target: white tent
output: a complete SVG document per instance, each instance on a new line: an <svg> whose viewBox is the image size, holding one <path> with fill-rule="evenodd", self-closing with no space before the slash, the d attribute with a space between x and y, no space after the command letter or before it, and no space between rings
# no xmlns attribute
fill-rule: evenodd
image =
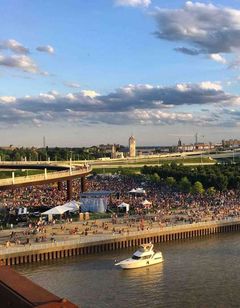
<svg viewBox="0 0 240 308"><path fill-rule="evenodd" d="M152 202L148 201L149 200L144 200L142 203L142 205L147 206L148 205L152 205Z"/></svg>
<svg viewBox="0 0 240 308"><path fill-rule="evenodd" d="M134 194L136 195L137 194L144 194L147 192L142 188L135 188L137 189L133 189L128 192Z"/></svg>
<svg viewBox="0 0 240 308"><path fill-rule="evenodd" d="M144 194L147 192L142 188L137 188L136 191L136 193Z"/></svg>
<svg viewBox="0 0 240 308"><path fill-rule="evenodd" d="M41 214L43 215L61 215L66 212L69 211L69 207L61 206L57 206L53 208L46 211Z"/></svg>
<svg viewBox="0 0 240 308"><path fill-rule="evenodd" d="M118 208L126 208L126 212L129 212L129 209L130 205L124 202L122 202L119 206L118 204Z"/></svg>
<svg viewBox="0 0 240 308"><path fill-rule="evenodd" d="M75 212L79 211L80 203L80 202L75 201L71 201L63 205L64 207L68 208L70 212Z"/></svg>

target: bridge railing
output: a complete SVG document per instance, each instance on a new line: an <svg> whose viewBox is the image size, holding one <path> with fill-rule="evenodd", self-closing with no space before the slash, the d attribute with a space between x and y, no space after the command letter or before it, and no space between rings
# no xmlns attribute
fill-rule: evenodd
<svg viewBox="0 0 240 308"><path fill-rule="evenodd" d="M83 167L76 169L70 168L70 169L66 171L62 171L46 172L45 168L44 173L40 174L15 177L4 179L0 179L0 187L2 186L18 184L27 183L46 180L57 179L62 177L66 177L70 176L79 175L83 174L92 170L90 166L83 166Z"/></svg>

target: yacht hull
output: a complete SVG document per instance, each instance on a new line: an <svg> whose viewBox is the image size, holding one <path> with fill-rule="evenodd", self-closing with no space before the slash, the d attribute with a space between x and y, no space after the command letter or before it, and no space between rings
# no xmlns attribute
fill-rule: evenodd
<svg viewBox="0 0 240 308"><path fill-rule="evenodd" d="M150 260L132 261L128 261L128 260L117 263L116 265L118 265L123 269L135 269L149 266L161 263L162 261L163 263L163 258L155 260Z"/></svg>

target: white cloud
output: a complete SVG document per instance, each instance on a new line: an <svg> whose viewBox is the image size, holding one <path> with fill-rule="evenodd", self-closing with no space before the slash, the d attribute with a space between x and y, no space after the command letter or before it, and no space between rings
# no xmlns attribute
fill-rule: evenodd
<svg viewBox="0 0 240 308"><path fill-rule="evenodd" d="M206 81L198 84L184 83L166 87L146 84L134 85L128 85L105 95L101 95L92 90L85 90L73 93L61 94L54 91L40 94L36 96L27 96L19 98L8 96L4 96L0 97L0 123L33 123L36 125L42 125L47 122L55 123L66 122L83 123L87 125L99 123L122 125L130 124L159 125L190 124L211 126L223 123L229 123L232 116L232 125L235 125L235 118L239 115L230 111L235 105L236 111L240 103L240 96L225 93L221 87L221 83ZM203 112L203 105L207 106L208 112Z"/></svg>
<svg viewBox="0 0 240 308"><path fill-rule="evenodd" d="M220 83L215 83L208 81L204 81L206 82L201 82L200 85L201 88L205 90L210 90L221 91L222 89L222 87Z"/></svg>
<svg viewBox="0 0 240 308"><path fill-rule="evenodd" d="M6 104L10 103L14 103L16 100L17 99L13 96L1 96L0 99L0 103L8 103Z"/></svg>
<svg viewBox="0 0 240 308"><path fill-rule="evenodd" d="M13 53L22 54L27 54L29 53L29 49L25 47L20 43L17 41L13 39L8 39L10 40L1 41L0 44L0 49L8 49L12 51Z"/></svg>
<svg viewBox="0 0 240 308"><path fill-rule="evenodd" d="M30 53L29 49L17 41L13 39L7 39L9 40L0 41L0 51L2 52L0 55L0 66L5 66L5 67L18 69L22 71L35 74L39 74L45 76L46 76L50 75L46 72L40 70L34 60L29 56ZM49 46L45 46L39 47L42 51L52 53L54 52L53 47ZM13 53L9 53L10 50Z"/></svg>
<svg viewBox="0 0 240 308"><path fill-rule="evenodd" d="M12 55L8 56L4 55L0 55L0 65L13 68L17 68L26 72L35 73L40 73L39 69L32 59L29 57L25 55Z"/></svg>
<svg viewBox="0 0 240 308"><path fill-rule="evenodd" d="M188 1L181 9L157 9L154 14L157 24L157 30L155 33L156 37L160 39L175 42L185 43L186 46L174 48L177 51L189 55L196 56L202 54L208 55L209 58L220 63L226 64L226 60L222 54L237 54L240 50L240 10L236 9L232 9L220 6L219 7L212 4L208 4Z"/></svg>
<svg viewBox="0 0 240 308"><path fill-rule="evenodd" d="M36 127L41 127L42 125L42 121L38 119L34 118L33 119L32 121L33 123Z"/></svg>
<svg viewBox="0 0 240 308"><path fill-rule="evenodd" d="M209 57L211 59L214 61L224 64L228 63L227 62L226 60L222 55L218 54L210 54Z"/></svg>
<svg viewBox="0 0 240 308"><path fill-rule="evenodd" d="M44 52L50 54L54 54L54 52L55 52L53 47L49 45L45 45L47 46L39 46L35 49L38 50L40 52Z"/></svg>
<svg viewBox="0 0 240 308"><path fill-rule="evenodd" d="M75 82L65 82L64 85L70 88L80 88L81 86L81 85Z"/></svg>
<svg viewBox="0 0 240 308"><path fill-rule="evenodd" d="M82 90L81 92L83 95L84 96L92 98L96 98L94 97L101 95L93 90Z"/></svg>
<svg viewBox="0 0 240 308"><path fill-rule="evenodd" d="M119 6L123 6L140 7L147 7L151 4L151 0L115 0L115 4Z"/></svg>

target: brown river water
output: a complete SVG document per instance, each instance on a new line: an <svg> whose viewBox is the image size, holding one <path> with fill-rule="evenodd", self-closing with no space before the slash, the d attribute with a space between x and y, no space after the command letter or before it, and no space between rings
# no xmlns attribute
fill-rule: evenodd
<svg viewBox="0 0 240 308"><path fill-rule="evenodd" d="M66 297L83 308L108 307L179 307L183 308L188 307L240 307L240 233L228 233L203 238L170 242L155 246L155 250L161 250L164 257L164 263L134 270L122 270L114 266L114 261L124 259L130 256L137 248L133 248L101 253L96 255L80 256L25 265L19 265L14 267L17 271L24 275L45 288L61 297Z"/></svg>

